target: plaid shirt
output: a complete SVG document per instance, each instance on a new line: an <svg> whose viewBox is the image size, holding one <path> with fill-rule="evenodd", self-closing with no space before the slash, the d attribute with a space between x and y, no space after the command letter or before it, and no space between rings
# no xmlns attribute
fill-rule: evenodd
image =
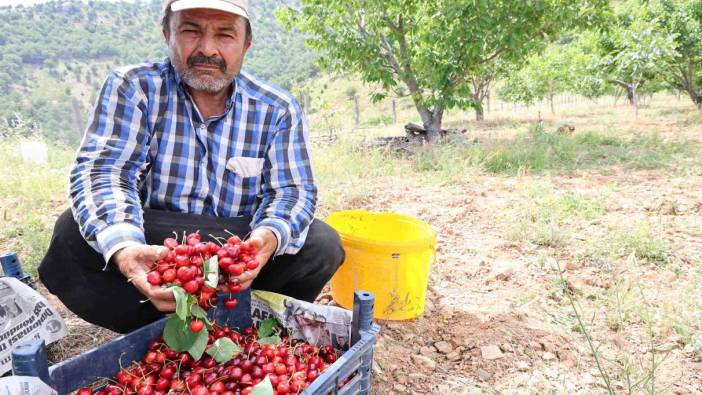
<svg viewBox="0 0 702 395"><path fill-rule="evenodd" d="M279 241L275 255L296 253L302 247L315 210L317 193L307 148L308 126L299 105L290 94L258 80L243 70L233 82L233 90L223 114L204 120L171 63L167 59L164 63L144 64L119 69L109 75L101 91L70 175L70 201L74 216L86 241L108 260L113 253L126 246L145 243L142 207L225 217L253 215L252 228L265 227L271 230Z"/></svg>

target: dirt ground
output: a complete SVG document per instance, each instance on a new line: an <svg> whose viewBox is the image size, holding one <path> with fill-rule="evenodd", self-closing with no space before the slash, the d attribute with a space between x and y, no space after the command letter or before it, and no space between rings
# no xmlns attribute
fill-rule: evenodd
<svg viewBox="0 0 702 395"><path fill-rule="evenodd" d="M437 259L431 269L424 315L412 321L381 322L382 330L375 352L373 394L607 394L606 381L615 393L702 394L702 300L695 298L702 283L702 174L672 174L664 170L633 170L615 167L552 175L501 176L476 173L469 181L422 185L421 181L403 182L381 178L373 179L366 195L344 203L351 207L376 211L391 211L419 218L434 227L438 234ZM541 198L560 197L570 194L600 205L595 215L566 216L557 224L558 242L541 244L530 241L539 227L514 228L516 223L526 223ZM56 361L98 344L116 335L85 323L65 311L71 335L50 349ZM621 130L665 126L667 118L642 117ZM477 139L503 139L499 120L475 133ZM689 131L689 125L682 121L674 127L689 132L684 136L696 141L700 134ZM659 262L652 258L661 247L665 256ZM588 344L588 336L598 351L594 354ZM577 112L571 116L580 131ZM649 255L635 253L642 245Z"/></svg>

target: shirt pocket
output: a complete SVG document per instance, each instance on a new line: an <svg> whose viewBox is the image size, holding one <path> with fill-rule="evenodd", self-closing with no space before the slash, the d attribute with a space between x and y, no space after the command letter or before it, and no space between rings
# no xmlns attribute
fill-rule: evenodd
<svg viewBox="0 0 702 395"><path fill-rule="evenodd" d="M226 165L227 170L232 172L243 178L258 177L261 175L263 169L265 158L239 157L230 157Z"/></svg>

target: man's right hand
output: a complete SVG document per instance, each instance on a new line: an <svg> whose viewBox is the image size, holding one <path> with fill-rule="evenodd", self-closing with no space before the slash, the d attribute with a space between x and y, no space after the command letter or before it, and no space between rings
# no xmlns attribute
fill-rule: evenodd
<svg viewBox="0 0 702 395"><path fill-rule="evenodd" d="M141 245L126 247L118 251L113 255L112 259L114 263L125 277L144 295L145 295L158 310L164 312L170 312L175 311L176 305L173 292L169 289L151 285L147 280L147 273L154 269L155 262L168 256L168 248L161 246Z"/></svg>

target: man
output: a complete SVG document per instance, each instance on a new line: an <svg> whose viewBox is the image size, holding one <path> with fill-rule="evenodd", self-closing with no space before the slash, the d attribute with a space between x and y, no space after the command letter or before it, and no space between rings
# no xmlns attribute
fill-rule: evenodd
<svg viewBox="0 0 702 395"><path fill-rule="evenodd" d="M258 249L259 268L237 278L243 289L253 286L312 302L345 258L337 233L320 221L313 221L317 194L307 148L307 124L297 102L289 94L240 70L252 37L247 0L165 0L163 30L170 57L163 63L137 65L117 70L108 77L99 96L70 177L70 209L58 219L47 255L38 270L42 281L71 310L89 322L124 333L154 320L176 308L172 291L148 284L145 274L168 252L161 244L163 238L199 230L205 239L208 234L223 236L225 229L244 237Z"/></svg>

